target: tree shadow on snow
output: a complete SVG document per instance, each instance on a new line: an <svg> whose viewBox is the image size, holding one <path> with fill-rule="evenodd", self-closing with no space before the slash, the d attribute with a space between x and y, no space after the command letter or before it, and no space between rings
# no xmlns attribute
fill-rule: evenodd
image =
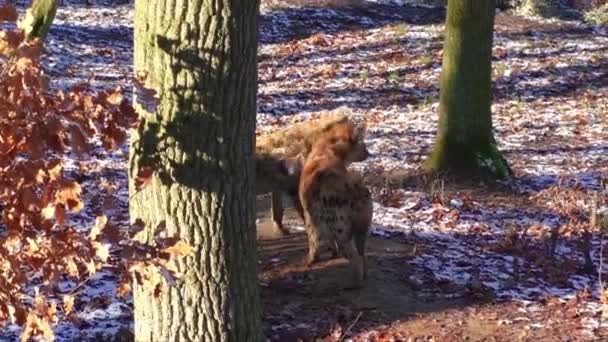
<svg viewBox="0 0 608 342"><path fill-rule="evenodd" d="M367 110L372 109L389 109L394 106L416 105L431 99L437 100L439 96L438 82L430 84L425 83L403 86L400 81L391 81L389 77L396 77L401 80L409 81L416 79L430 68L441 66L437 62L419 66L404 66L396 69L389 73L367 73L364 78L369 79L375 78L374 82L364 80L358 70L336 75L332 79L351 79L347 86L335 87L287 89L260 94L259 112L277 115L285 115L293 112L292 103L298 103L299 111L322 111L331 110L344 105L357 109ZM526 102L547 98L570 96L578 91L592 87L596 89L608 87L608 59L602 58L594 63L585 65L547 66L539 65L539 69L530 69L514 72L507 76L501 76L493 82L493 99L495 103L517 99ZM290 65L289 60L298 60L297 64L306 65L314 61L299 60L298 56L291 55L285 58L284 62L276 61L272 65ZM368 52L371 57L380 54L374 45L369 52L366 47L359 47L360 52ZM295 74L289 74L275 80L283 81L288 77L298 80L299 76ZM355 65L366 62L355 60L349 59ZM532 82L548 78L551 82ZM262 62L261 68L270 67ZM331 54L340 55L337 51ZM518 58L515 54L512 58Z"/></svg>
<svg viewBox="0 0 608 342"><path fill-rule="evenodd" d="M342 31L367 30L381 27L390 24L428 25L440 23L445 20L445 8L429 8L405 5L370 3L363 6L337 8L333 9L325 7L306 6L294 8L283 8L272 11L268 14L261 16L260 21L260 44L278 44L306 38L317 33L323 33L334 34Z"/></svg>

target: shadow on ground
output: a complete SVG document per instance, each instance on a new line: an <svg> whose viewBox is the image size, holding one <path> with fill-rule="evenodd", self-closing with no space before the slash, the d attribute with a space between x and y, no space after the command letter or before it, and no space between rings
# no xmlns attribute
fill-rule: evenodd
<svg viewBox="0 0 608 342"><path fill-rule="evenodd" d="M268 200L258 201L258 243L260 263L258 271L261 284L261 291L265 335L273 341L307 341L331 335L342 335L350 324L357 322L350 330L351 335L396 322L401 322L422 313L438 312L451 308L459 308L484 302L478 298L462 298L454 299L421 297L408 282L409 272L408 262L416 253L416 246L397 238L388 239L372 236L368 241L368 257L369 273L365 288L357 290L342 290L349 278L349 271L346 259L325 260L308 269L300 264L307 250L305 232L294 230L290 235L283 237L273 227L268 218ZM286 217L293 227L303 227L294 210L288 210Z"/></svg>
<svg viewBox="0 0 608 342"><path fill-rule="evenodd" d="M424 25L435 24L443 22L446 13L444 8L430 8L404 5L371 3L366 5L331 9L313 6L291 7L274 10L260 18L260 28L262 33L260 37L260 44L278 44L305 38L320 32L327 33L337 33L341 31L346 31L364 29L373 29L393 23L402 23L414 25Z"/></svg>

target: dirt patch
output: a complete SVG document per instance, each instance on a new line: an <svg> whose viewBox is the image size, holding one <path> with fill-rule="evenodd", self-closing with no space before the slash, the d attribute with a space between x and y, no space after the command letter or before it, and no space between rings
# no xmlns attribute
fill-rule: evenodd
<svg viewBox="0 0 608 342"><path fill-rule="evenodd" d="M355 341L552 341L595 341L597 336L586 335L580 320L575 319L578 297L565 303L550 299L534 304L512 301L495 301L491 294L480 296L480 289L454 288L449 284L439 282L419 284L411 280L410 260L420 253L425 253L424 249L402 236L383 237L371 236L368 245L369 276L364 288L357 290L343 289L350 276L346 259L324 260L310 268L303 266L302 261L307 251L306 240L301 221L293 209L286 210L285 224L293 230L289 236L283 236L273 228L268 216L269 200L263 197L258 203L258 224L259 272L265 336L271 341L312 341L316 340L337 341L347 337Z"/></svg>
<svg viewBox="0 0 608 342"><path fill-rule="evenodd" d="M419 294L409 279L408 261L418 252L416 246L404 240L392 238L370 237L367 250L369 273L365 287L358 290L343 289L349 278L348 262L343 258L322 261L310 268L303 266L302 261L307 250L305 233L295 229L289 236L282 236L273 227L268 217L267 199L261 201L258 210L259 277L261 286L266 336L275 341L305 340L335 334L343 334L349 325L356 321L349 333L355 333L378 328L393 322L406 320L418 314L442 311L449 308L465 306L477 300L471 299L428 298ZM301 228L302 224L293 210L287 210L286 221L293 228Z"/></svg>

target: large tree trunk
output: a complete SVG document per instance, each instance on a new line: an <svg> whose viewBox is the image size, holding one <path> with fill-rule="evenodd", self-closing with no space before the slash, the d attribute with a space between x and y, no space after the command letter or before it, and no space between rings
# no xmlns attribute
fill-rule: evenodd
<svg viewBox="0 0 608 342"><path fill-rule="evenodd" d="M448 7L440 87L440 118L435 147L427 165L431 171L446 171L462 175L489 175L497 177L503 177L511 174L508 165L497 150L492 131L491 108L491 63L495 0L449 0Z"/></svg>
<svg viewBox="0 0 608 342"><path fill-rule="evenodd" d="M143 96L135 98L135 105L144 122L131 137L130 178L130 220L142 219L146 225L141 238L153 242L154 229L164 221L169 236L178 236L194 247L194 252L179 261L177 267L185 275L174 287L166 288L157 298L141 286L134 287L135 317L135 341L258 341L260 337L260 310L256 272L256 236L254 202L254 166L253 162L257 83L257 68L256 64L258 0L179 1L169 0L137 0L135 6L135 72L148 71L146 86L157 91L160 101L154 112L148 112L141 103ZM136 194L134 187L137 169L150 165L154 166L155 174L148 186Z"/></svg>

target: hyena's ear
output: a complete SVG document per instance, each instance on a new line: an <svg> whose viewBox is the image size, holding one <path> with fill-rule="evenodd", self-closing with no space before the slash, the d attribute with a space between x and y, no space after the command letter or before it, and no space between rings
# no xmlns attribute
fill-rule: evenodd
<svg viewBox="0 0 608 342"><path fill-rule="evenodd" d="M338 113L327 117L324 122L321 129L321 132L326 132L332 129L335 125L346 123L348 120L348 116L343 113Z"/></svg>

